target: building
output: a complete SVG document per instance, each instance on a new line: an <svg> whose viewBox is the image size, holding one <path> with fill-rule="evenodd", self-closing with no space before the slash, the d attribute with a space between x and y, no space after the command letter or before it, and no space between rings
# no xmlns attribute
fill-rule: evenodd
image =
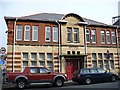
<svg viewBox="0 0 120 90"><path fill-rule="evenodd" d="M37 14L23 17L5 17L5 20L8 28L7 35L8 33L7 44L7 70L10 71L18 72L23 70L25 66L44 66L51 70L50 71L67 73L67 74L70 80L72 76L72 75L75 70L79 68L90 67L98 67L118 73L119 66L118 51L117 44L118 46L118 41L116 38L118 31L116 26L109 25L89 19L84 18L76 14L72 13L66 14L67 15L62 14L46 13L39 13L41 14Z"/></svg>

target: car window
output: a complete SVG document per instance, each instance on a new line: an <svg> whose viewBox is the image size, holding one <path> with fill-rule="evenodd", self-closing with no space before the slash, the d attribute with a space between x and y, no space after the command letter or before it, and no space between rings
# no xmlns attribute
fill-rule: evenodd
<svg viewBox="0 0 120 90"><path fill-rule="evenodd" d="M30 72L36 74L34 73L38 73L38 69L36 68L30 68Z"/></svg>
<svg viewBox="0 0 120 90"><path fill-rule="evenodd" d="M105 73L105 70L101 69L97 69L98 71L98 73Z"/></svg>
<svg viewBox="0 0 120 90"><path fill-rule="evenodd" d="M41 74L46 74L51 71L47 70L49 69L44 68L40 68L39 71Z"/></svg>
<svg viewBox="0 0 120 90"><path fill-rule="evenodd" d="M81 69L81 73L86 74L90 73L89 72L89 69Z"/></svg>
<svg viewBox="0 0 120 90"><path fill-rule="evenodd" d="M98 69L90 69L90 73L98 73L97 70Z"/></svg>

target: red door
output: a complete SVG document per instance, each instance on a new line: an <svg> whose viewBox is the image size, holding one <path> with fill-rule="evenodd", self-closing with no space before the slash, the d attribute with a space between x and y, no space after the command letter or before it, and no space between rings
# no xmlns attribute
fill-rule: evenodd
<svg viewBox="0 0 120 90"><path fill-rule="evenodd" d="M66 61L66 73L68 77L69 80L73 79L72 78L72 76L75 70L77 70L78 65L77 61Z"/></svg>

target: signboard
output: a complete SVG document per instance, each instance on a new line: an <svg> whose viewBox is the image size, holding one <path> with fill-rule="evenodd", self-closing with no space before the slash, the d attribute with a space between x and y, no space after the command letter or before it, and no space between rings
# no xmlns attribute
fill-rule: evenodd
<svg viewBox="0 0 120 90"><path fill-rule="evenodd" d="M3 65L4 64L4 60L0 60L0 65Z"/></svg>
<svg viewBox="0 0 120 90"><path fill-rule="evenodd" d="M1 47L0 52L1 54L5 54L6 50L4 47Z"/></svg>

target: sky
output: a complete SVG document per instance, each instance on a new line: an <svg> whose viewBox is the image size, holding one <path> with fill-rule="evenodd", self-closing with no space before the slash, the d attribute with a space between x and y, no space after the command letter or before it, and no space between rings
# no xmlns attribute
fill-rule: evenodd
<svg viewBox="0 0 120 90"><path fill-rule="evenodd" d="M3 47L7 48L7 34L4 32L7 31L7 27L4 18L4 16L11 16L13 17L26 16L34 14L43 13L52 13L63 14L74 13L86 18L90 19L107 24L112 24L112 17L117 16L118 16L118 3L120 0L0 0L0 48Z"/></svg>

